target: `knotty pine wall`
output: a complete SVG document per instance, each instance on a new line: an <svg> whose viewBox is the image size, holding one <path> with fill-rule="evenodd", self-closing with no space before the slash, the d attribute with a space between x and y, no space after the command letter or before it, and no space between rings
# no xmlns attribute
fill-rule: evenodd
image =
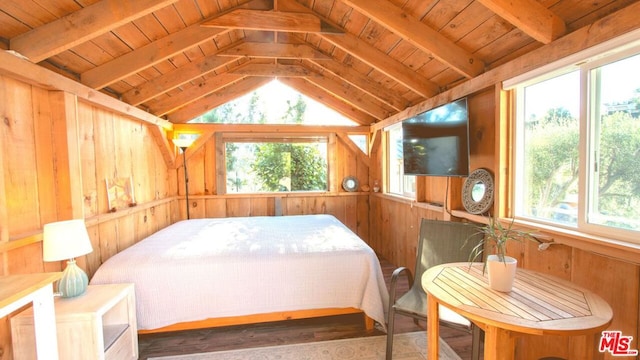
<svg viewBox="0 0 640 360"><path fill-rule="evenodd" d="M0 212L3 220L0 226L0 275L56 271L62 271L63 262L48 263L42 262L41 230L44 223L75 218L85 218L94 251L76 260L90 276L101 263L119 251L174 221L179 215L175 198L175 172L169 170L147 126L140 122L78 100L74 95L60 91L49 91L0 75L0 193ZM133 176L137 206L110 213L108 209L105 181L106 177L124 177ZM5 317L0 322L0 359L11 359L9 318Z"/></svg>
<svg viewBox="0 0 640 360"><path fill-rule="evenodd" d="M635 263L576 247L559 244L551 245L547 251L539 252L535 243L527 242L510 246L509 253L518 259L519 266L559 277L568 280L593 291L605 299L614 309L614 318L610 329L617 330L634 337L632 348L638 348L640 305L639 301L640 287L640 259ZM470 216L464 212L460 196L462 187L462 180L456 178L418 177L418 198L422 197L422 202L416 202L384 194L372 194L370 201L370 244L381 255L395 264L414 268L418 241L420 219L424 218L457 221L482 220L475 216ZM498 123L496 111L500 108L501 92L494 87L469 95L471 169L483 167L493 172L504 173L505 169L497 164L494 154L498 153L498 133L494 124ZM573 359L568 350L568 339L563 337L547 337L530 336L518 339L517 358L524 360L536 359L548 356L558 356L569 359ZM384 144L382 140L374 143L371 164L383 164L382 151ZM547 238L560 242L570 242L570 237L542 232ZM373 177L382 178L382 166L373 165L371 171ZM446 204L446 208L427 204L430 202ZM607 354L605 358L614 358Z"/></svg>
<svg viewBox="0 0 640 360"><path fill-rule="evenodd" d="M56 271L63 270L64 262L46 263L42 261L42 226L48 222L84 217L93 246L93 253L77 258L78 263L90 277L100 265L110 257L160 229L186 217L184 195L183 168L179 162L168 163L158 144L155 126L91 104L68 92L46 90L6 76L0 77L0 218L0 275ZM334 135L332 143L331 171L332 191L325 193L260 195L217 195L215 184L207 174L216 173L215 153L216 145L214 136L200 148L189 152L188 161L191 218L239 216L313 214L322 213L332 214L366 240L369 230L369 198L367 192L346 193L340 186L343 177L349 175L358 176L361 185L367 185L369 169L367 159L344 137ZM133 177L136 205L109 213L105 178ZM9 317L0 319L0 359L12 359Z"/></svg>

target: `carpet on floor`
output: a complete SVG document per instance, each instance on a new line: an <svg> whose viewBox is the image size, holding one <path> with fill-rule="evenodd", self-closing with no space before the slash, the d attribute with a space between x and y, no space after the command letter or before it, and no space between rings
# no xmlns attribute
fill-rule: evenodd
<svg viewBox="0 0 640 360"><path fill-rule="evenodd" d="M157 357L149 358L149 360L302 360L381 360L385 360L386 342L386 336L378 336L333 340L307 343L283 345L212 352L206 353ZM426 333L421 331L401 334L396 334L394 339L393 360L426 360L427 344ZM440 338L440 359L447 360L460 360L460 357Z"/></svg>

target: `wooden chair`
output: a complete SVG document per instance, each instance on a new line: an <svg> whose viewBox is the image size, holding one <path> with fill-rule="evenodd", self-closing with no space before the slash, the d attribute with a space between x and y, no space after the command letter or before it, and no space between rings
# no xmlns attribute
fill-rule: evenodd
<svg viewBox="0 0 640 360"><path fill-rule="evenodd" d="M427 320L427 305L426 294L421 285L421 276L430 267L445 263L468 261L468 257L471 250L482 238L475 224L434 220L421 219L420 233L414 277L406 267L399 267L393 272L390 285L390 298L387 323L387 335L386 360L392 360L394 318L396 313L402 315L412 317L417 324L418 320ZM456 328L468 330L472 333L472 359L479 360L480 348L480 330L464 317L446 308L441 306L439 310L440 314L440 324ZM408 277L410 289L396 300L396 286L399 276L404 273Z"/></svg>

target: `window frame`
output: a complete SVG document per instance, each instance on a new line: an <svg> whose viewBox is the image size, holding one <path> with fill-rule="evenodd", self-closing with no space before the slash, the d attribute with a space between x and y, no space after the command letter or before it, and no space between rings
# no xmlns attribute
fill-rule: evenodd
<svg viewBox="0 0 640 360"><path fill-rule="evenodd" d="M238 132L226 132L216 134L216 163L219 170L216 175L217 194L238 195L265 194L317 194L326 193L335 189L334 180L332 176L332 166L331 159L335 157L335 147L331 145L335 143L335 135L331 133L314 133L314 134L255 132L248 133ZM301 191L303 190L274 192L267 191L251 192L228 192L227 189L226 143L321 143L326 144L326 156L327 188L324 190L315 190Z"/></svg>
<svg viewBox="0 0 640 360"><path fill-rule="evenodd" d="M401 168L400 172L402 173L399 183L400 191L391 191L392 164L391 139L392 139L391 132L395 132L398 131L401 139L402 139L402 123L399 122L384 129L386 135L385 140L386 149L384 158L385 164L385 185L383 188L383 192L392 195L405 197L411 199L416 199L416 184L417 180L415 175L404 175L403 158L400 161ZM413 191L407 190L409 188L413 188Z"/></svg>
<svg viewBox="0 0 640 360"><path fill-rule="evenodd" d="M593 171L594 158L593 149L597 132L595 128L600 122L595 113L592 105L596 94L590 92L595 80L591 75L594 69L635 55L640 56L640 39L638 33L634 33L631 40L627 35L596 47L531 72L503 82L503 89L513 93L515 108L511 114L513 124L511 140L515 142L510 145L514 168L510 176L510 204L505 204L514 210L512 216L521 222L558 230L584 234L589 237L600 237L618 240L636 245L640 244L639 231L606 226L588 222L588 211L592 203L593 192L590 188L593 182L590 178L595 175ZM523 162L521 147L523 141L522 120L524 113L523 88L576 70L579 70L580 92L579 97L580 101L578 118L580 135L579 146L579 164L578 193L579 199L577 225L573 226L564 226L555 222L521 215L522 201L518 202L519 184L522 184L522 172L515 168L515 164Z"/></svg>

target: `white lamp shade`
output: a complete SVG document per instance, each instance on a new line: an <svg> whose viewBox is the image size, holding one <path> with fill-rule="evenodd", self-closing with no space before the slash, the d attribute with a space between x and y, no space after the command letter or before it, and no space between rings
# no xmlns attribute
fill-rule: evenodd
<svg viewBox="0 0 640 360"><path fill-rule="evenodd" d="M92 252L92 245L83 219L75 219L73 220L63 221L45 224L43 230L43 261L58 261L70 259L87 254Z"/></svg>
<svg viewBox="0 0 640 360"><path fill-rule="evenodd" d="M180 148L187 148L192 145L192 144L194 141L194 139L182 138L174 138L176 139L172 139L172 141L174 144L176 146Z"/></svg>

